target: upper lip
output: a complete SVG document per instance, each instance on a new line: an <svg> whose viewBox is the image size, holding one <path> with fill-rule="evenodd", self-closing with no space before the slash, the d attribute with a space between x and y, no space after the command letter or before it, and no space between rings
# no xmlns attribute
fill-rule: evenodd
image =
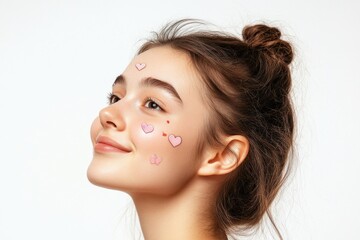
<svg viewBox="0 0 360 240"><path fill-rule="evenodd" d="M131 152L131 149L128 148L122 145L108 137L104 136L99 136L96 141L96 143L101 143L112 146L121 150L125 152Z"/></svg>

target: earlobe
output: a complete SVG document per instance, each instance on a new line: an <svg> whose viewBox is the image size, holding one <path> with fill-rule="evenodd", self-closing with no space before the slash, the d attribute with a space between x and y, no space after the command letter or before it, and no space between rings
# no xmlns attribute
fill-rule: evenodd
<svg viewBox="0 0 360 240"><path fill-rule="evenodd" d="M248 153L249 149L249 144L248 140L244 136L238 135L227 137L225 146L214 151L212 155L209 154L207 158L204 159L197 173L202 176L218 175L222 175L227 174L235 170L242 162L246 157Z"/></svg>

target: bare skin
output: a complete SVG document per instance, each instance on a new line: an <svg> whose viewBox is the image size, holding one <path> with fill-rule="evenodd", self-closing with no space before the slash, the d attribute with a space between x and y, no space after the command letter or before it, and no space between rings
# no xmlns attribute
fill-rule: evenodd
<svg viewBox="0 0 360 240"><path fill-rule="evenodd" d="M204 151L198 153L198 141L204 134L204 123L209 117L209 111L204 102L204 87L192 66L190 59L185 53L164 46L151 49L135 57L123 73L115 82L110 100L110 105L101 110L98 117L94 120L91 130L91 136L94 147L94 157L88 169L88 177L91 182L97 185L126 192L133 198L140 220L141 227L146 240L174 240L227 239L225 233L218 230L215 226L214 207L216 196L226 176L239 166L247 155L249 144L245 137L237 135L223 137L224 141L222 147L205 146ZM152 79L162 80L162 84Z"/></svg>
<svg viewBox="0 0 360 240"><path fill-rule="evenodd" d="M146 240L164 240L169 239L178 240L187 239L196 240L204 239L215 240L227 239L226 235L223 232L217 233L208 229L214 229L210 220L214 217L210 213L213 208L214 210L213 202L208 201L211 197L212 193L205 193L203 189L205 182L200 179L197 179L179 193L173 196L162 197L146 196L142 195L136 196L132 196L138 212L142 230Z"/></svg>

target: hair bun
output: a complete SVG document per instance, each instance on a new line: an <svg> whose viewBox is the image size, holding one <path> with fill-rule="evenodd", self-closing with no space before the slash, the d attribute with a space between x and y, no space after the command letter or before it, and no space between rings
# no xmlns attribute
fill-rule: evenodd
<svg viewBox="0 0 360 240"><path fill-rule="evenodd" d="M290 64L293 58L293 53L291 45L287 42L280 39L282 33L276 28L261 24L256 24L258 25L248 26L244 28L242 34L244 42L248 44L249 46L259 50L264 50L270 54L273 57L286 63L286 64Z"/></svg>

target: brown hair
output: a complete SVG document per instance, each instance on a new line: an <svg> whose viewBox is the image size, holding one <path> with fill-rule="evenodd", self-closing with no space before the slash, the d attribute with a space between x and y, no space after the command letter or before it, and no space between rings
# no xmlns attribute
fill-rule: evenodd
<svg viewBox="0 0 360 240"><path fill-rule="evenodd" d="M140 49L139 54L153 47L166 45L184 52L188 54L206 86L206 97L212 116L206 126L207 134L204 140L211 144L221 144L221 133L227 135L243 135L249 140L250 148L248 155L241 165L232 173L228 177L217 198L215 213L217 226L222 230L228 233L235 228L241 230L250 229L258 224L266 213L281 240L283 238L275 224L269 207L288 175L290 167L289 155L292 151L294 128L294 115L290 96L291 84L291 78L289 66L293 58L292 46L287 42L281 39L281 32L276 28L261 24L244 27L242 34L242 40L238 37L224 32L195 29L204 24L200 21L185 19L166 25L152 40L148 40Z"/></svg>

